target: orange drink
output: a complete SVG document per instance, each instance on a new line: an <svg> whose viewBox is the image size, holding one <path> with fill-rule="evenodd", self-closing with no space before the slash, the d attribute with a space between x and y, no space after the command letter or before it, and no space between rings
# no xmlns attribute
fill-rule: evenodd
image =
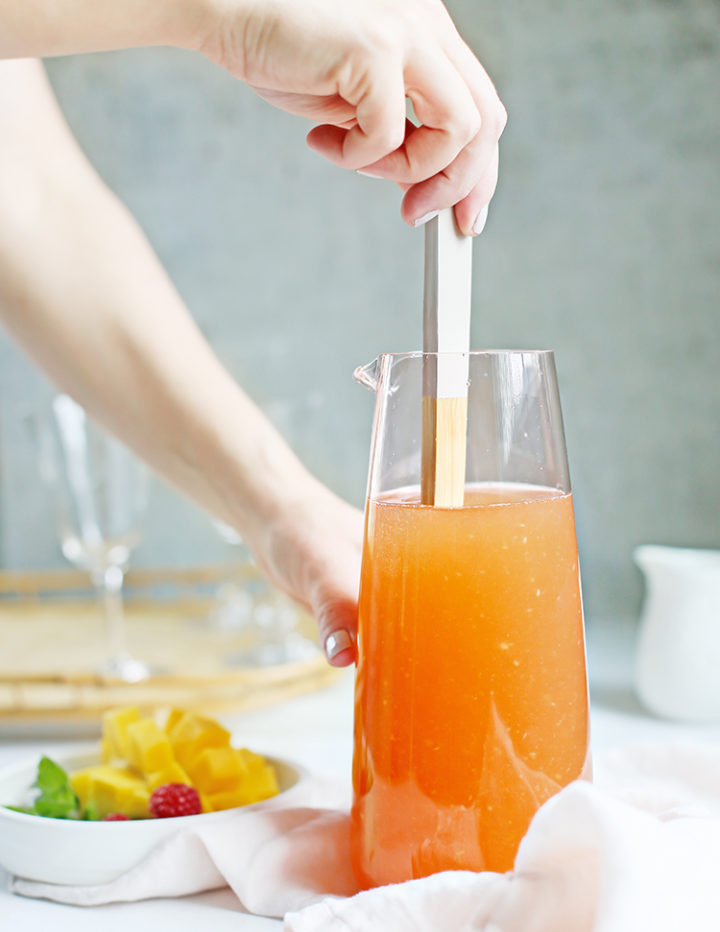
<svg viewBox="0 0 720 932"><path fill-rule="evenodd" d="M559 489L516 483L474 483L467 486L464 508L438 508L420 504L419 486L369 496L360 595L353 776L352 853L355 872L364 887L396 882L448 869L509 871L518 847L537 808L562 787L585 774L588 763L588 713L582 611L572 497Z"/></svg>

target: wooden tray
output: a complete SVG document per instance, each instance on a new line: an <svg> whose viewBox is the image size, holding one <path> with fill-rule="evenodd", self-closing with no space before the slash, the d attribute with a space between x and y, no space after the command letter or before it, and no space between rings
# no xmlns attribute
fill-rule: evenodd
<svg viewBox="0 0 720 932"><path fill-rule="evenodd" d="M241 665L253 632L219 626L213 616L217 586L232 577L234 585L251 585L260 578L254 568L246 565L185 570L136 570L128 573L126 607L127 638L130 651L159 672L139 683L129 684L98 672L103 662L103 623L99 606L87 586L87 576L74 571L41 573L0 572L0 730L22 733L24 727L35 733L43 723L53 727L82 723L92 728L98 727L101 712L114 706L132 703L150 709L174 705L218 713L238 712L277 702L330 684L339 672L328 666L319 649L296 661L266 666ZM312 637L315 623L296 608L296 632Z"/></svg>

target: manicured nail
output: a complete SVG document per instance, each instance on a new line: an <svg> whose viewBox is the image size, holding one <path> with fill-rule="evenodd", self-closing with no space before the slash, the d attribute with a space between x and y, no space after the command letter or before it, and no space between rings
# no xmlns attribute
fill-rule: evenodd
<svg viewBox="0 0 720 932"><path fill-rule="evenodd" d="M439 215L440 211L439 210L435 210L429 212L413 221L413 226L418 227L422 226L435 217Z"/></svg>
<svg viewBox="0 0 720 932"><path fill-rule="evenodd" d="M344 629L340 629L328 635L325 641L325 652L328 659L331 660L343 651L353 648L353 641L348 631Z"/></svg>
<svg viewBox="0 0 720 932"><path fill-rule="evenodd" d="M473 226L473 234L477 235L481 234L486 224L488 213L488 205L486 205L480 210Z"/></svg>
<svg viewBox="0 0 720 932"><path fill-rule="evenodd" d="M356 173L365 177L376 179L382 179L383 176L369 172L361 170L356 170Z"/></svg>

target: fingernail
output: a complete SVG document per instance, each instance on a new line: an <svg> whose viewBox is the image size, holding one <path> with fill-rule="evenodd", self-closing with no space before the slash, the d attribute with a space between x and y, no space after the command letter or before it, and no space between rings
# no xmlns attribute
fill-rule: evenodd
<svg viewBox="0 0 720 932"><path fill-rule="evenodd" d="M488 213L488 205L486 205L480 210L473 226L473 234L477 235L481 234L486 224Z"/></svg>
<svg viewBox="0 0 720 932"><path fill-rule="evenodd" d="M356 170L356 173L365 177L376 179L382 179L383 176L369 172L361 170Z"/></svg>
<svg viewBox="0 0 720 932"><path fill-rule="evenodd" d="M353 641L348 631L344 629L340 629L330 634L326 639L324 645L327 658L331 660L343 651L353 648Z"/></svg>
<svg viewBox="0 0 720 932"><path fill-rule="evenodd" d="M439 210L435 210L429 212L413 221L413 226L416 227L422 226L435 217L439 215L440 211Z"/></svg>

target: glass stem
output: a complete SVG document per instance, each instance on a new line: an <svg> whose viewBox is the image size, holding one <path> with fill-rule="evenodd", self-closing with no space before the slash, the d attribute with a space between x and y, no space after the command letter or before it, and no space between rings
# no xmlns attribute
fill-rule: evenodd
<svg viewBox="0 0 720 932"><path fill-rule="evenodd" d="M102 602L106 632L106 646L108 657L108 664L111 669L118 669L129 656L127 648L124 618L122 590L124 579L124 571L119 567L114 565L104 568L93 575L93 580Z"/></svg>

